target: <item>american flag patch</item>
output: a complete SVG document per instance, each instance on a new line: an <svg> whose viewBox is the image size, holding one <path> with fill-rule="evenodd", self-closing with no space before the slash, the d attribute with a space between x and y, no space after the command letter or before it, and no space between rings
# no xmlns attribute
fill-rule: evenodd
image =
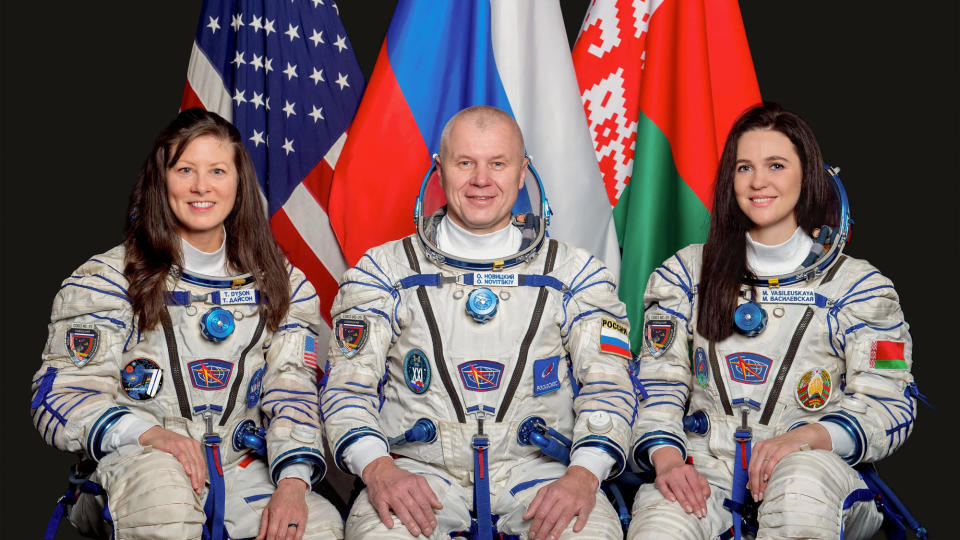
<svg viewBox="0 0 960 540"><path fill-rule="evenodd" d="M317 360L316 341L314 337L310 336L306 336L305 339L303 355L304 363L316 370L318 369Z"/></svg>

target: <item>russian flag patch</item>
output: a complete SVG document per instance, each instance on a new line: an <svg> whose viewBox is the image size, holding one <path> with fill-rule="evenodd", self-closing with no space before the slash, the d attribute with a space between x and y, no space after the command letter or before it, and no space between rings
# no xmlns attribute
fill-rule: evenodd
<svg viewBox="0 0 960 540"><path fill-rule="evenodd" d="M600 352L617 355L629 360L633 359L632 358L629 341L629 327L611 319L602 318L600 328Z"/></svg>

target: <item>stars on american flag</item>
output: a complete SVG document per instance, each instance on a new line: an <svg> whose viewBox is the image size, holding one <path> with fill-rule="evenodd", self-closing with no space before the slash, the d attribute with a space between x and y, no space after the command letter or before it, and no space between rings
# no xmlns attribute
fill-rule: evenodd
<svg viewBox="0 0 960 540"><path fill-rule="evenodd" d="M273 186L280 174L302 178L309 170L300 171L295 163L316 163L346 127L349 117L344 117L339 111L355 108L363 88L363 76L356 68L353 55L340 55L352 48L338 18L333 15L336 3L326 0L297 1L277 3L267 0L243 3L245 7L205 13L198 43L211 61L223 66L221 73L233 110L233 122L242 132L257 168L258 177L269 177ZM281 106L275 111L270 110L271 94ZM270 193L280 199L295 183L291 187ZM300 156L294 161L279 159L294 154ZM283 145L270 146L271 137ZM273 171L274 166L289 170Z"/></svg>

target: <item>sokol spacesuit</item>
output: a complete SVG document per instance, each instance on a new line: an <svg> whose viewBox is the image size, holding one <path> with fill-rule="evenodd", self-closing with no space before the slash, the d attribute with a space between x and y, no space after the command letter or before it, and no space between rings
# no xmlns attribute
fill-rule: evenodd
<svg viewBox="0 0 960 540"><path fill-rule="evenodd" d="M325 470L317 406L316 338L310 326L320 323L316 294L299 269L290 269L291 307L278 333L267 330L258 310L259 292L251 275L216 278L181 273L168 279L167 318L152 331L138 329L122 274L124 251L119 246L86 262L64 281L54 303L42 367L34 377L33 422L48 443L66 451L82 453L100 462L92 479L103 486L116 537L200 538L201 527L214 513L222 516L227 533L234 538L257 536L261 516L283 468L293 464L310 464L313 483L319 482ZM210 485L225 484L225 500L217 500L211 487L196 495L181 464L171 454L129 443L106 453L112 427L127 414L206 443L208 456L216 443L222 476L211 470ZM307 492L309 516L305 538L340 538L342 525L334 506L318 495ZM260 425L262 414L266 424L266 462L240 443L243 429ZM88 499L76 505L70 519L82 527L97 529L103 526L81 511L99 506Z"/></svg>
<svg viewBox="0 0 960 540"><path fill-rule="evenodd" d="M353 444L371 438L388 446L400 468L423 476L444 507L436 513L438 525L431 537L446 538L450 532L470 530L472 509L481 522L485 503L499 533L526 534L529 524L521 518L539 489L566 472L567 465L547 457L530 440L531 432L550 433L556 442L567 438L573 454L586 448L612 457L613 468L601 471L600 480L623 471L637 402L625 367L630 356L624 305L616 297L614 276L597 259L580 249L545 237L547 203L527 176L533 211L512 219L524 237L518 253L497 261L465 260L441 251L435 239L445 210L428 200L439 192L428 173L417 206L418 234L370 249L344 277L333 308L334 334L329 352L330 363L321 400L321 412L329 442L339 468L349 469L343 458ZM381 523L365 491L355 503L346 525L346 537L365 538L371 534L411 537L401 526L388 531ZM622 535L615 511L598 490L594 508L580 537L608 539ZM403 435L423 418L436 435L410 440Z"/></svg>
<svg viewBox="0 0 960 540"><path fill-rule="evenodd" d="M758 512L760 530L778 537L827 538L858 538L876 531L882 518L867 487L852 465L880 460L896 450L911 432L916 411L916 389L910 371L912 363L911 339L892 283L867 262L842 255L848 224L846 198L836 174L832 174L843 211L827 252L801 270L774 278L764 277L744 285L736 322L742 331L720 342L710 342L696 333L698 290L703 245L685 247L653 272L646 291L645 342L636 375L640 384L640 408L632 457L640 468L650 470L649 451L659 445L674 445L710 483L706 518L699 519L665 498L652 483L641 487L635 500L629 538L707 538L732 536L733 510L750 511L740 505L752 499L744 486L751 445L807 423L822 422L835 440L846 439L844 456L824 450L790 452L774 469ZM791 242L810 242L799 228ZM758 297L751 298L750 285L755 285Z"/></svg>

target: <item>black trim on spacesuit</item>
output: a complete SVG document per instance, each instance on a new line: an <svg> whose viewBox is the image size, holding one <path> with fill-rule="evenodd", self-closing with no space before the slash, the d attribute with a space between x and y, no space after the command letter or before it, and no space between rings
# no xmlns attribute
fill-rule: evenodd
<svg viewBox="0 0 960 540"><path fill-rule="evenodd" d="M814 310L808 306L805 311L803 316L794 333L785 356L782 362L773 386L769 394L759 422L762 425L767 425L773 413L785 380L789 372L799 347L800 342L814 314Z"/></svg>
<svg viewBox="0 0 960 540"><path fill-rule="evenodd" d="M826 284L834 278L840 268L847 258L847 255L841 255L837 260L833 266L828 272L820 283L821 286Z"/></svg>
<svg viewBox="0 0 960 540"><path fill-rule="evenodd" d="M219 426L224 426L229 419L236 402L237 397L244 378L244 367L245 359L248 353L259 340L265 325L265 318L258 315L258 324L252 339L248 345L243 351L237 364L237 375L232 386L227 404L221 416Z"/></svg>
<svg viewBox="0 0 960 540"><path fill-rule="evenodd" d="M434 363L446 392L452 403L459 423L466 423L465 414L456 389L453 384L444 359L440 335L435 316L424 286L420 285L417 289L417 295L430 332L434 355ZM410 267L417 273L421 272L412 243L409 236L403 239L403 245Z"/></svg>
<svg viewBox="0 0 960 540"><path fill-rule="evenodd" d="M511 377L511 381L507 387L496 417L495 422L501 422L505 416L516 390L522 378L530 346L540 324L548 294L546 287L540 287L538 297L528 329L521 344L519 356ZM549 245L543 271L543 275L548 275L553 269L557 251L557 240L550 239Z"/></svg>
<svg viewBox="0 0 960 540"><path fill-rule="evenodd" d="M718 360L716 355L715 344L712 340L709 343L709 354L711 369L714 375L713 379L716 385L720 400L724 410L727 415L732 416L733 412L722 378Z"/></svg>
<svg viewBox="0 0 960 540"><path fill-rule="evenodd" d="M161 321L163 328L163 332L168 352L168 358L170 365L170 370L178 401L181 416L188 420L192 420L193 417L182 374L177 345L171 318L167 307L165 307L161 314Z"/></svg>

